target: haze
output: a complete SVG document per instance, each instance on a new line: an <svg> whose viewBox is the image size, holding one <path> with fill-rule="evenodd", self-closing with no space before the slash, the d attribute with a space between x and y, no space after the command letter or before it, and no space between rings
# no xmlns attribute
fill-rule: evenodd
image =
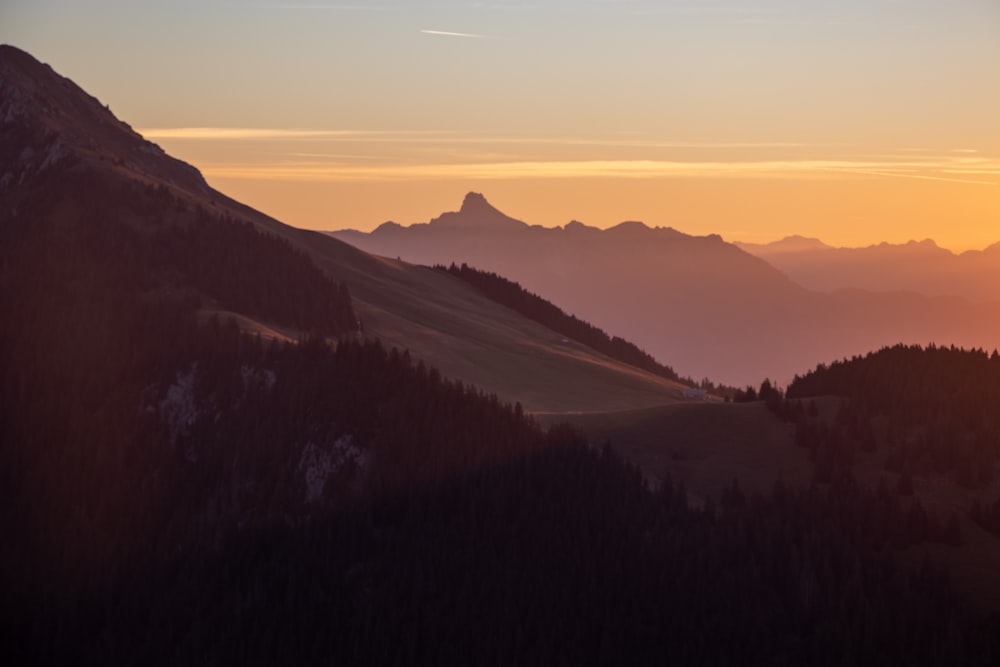
<svg viewBox="0 0 1000 667"><path fill-rule="evenodd" d="M109 105L166 150L197 165L218 189L299 227L371 229L385 220L426 221L468 190L486 192L500 208L534 224L559 225L576 218L603 228L629 218L738 241L768 241L793 233L813 235L838 246L931 237L951 249L979 248L998 240L1000 156L996 119L1000 114L1000 8L993 0L802 2L671 2L617 1L508 3L430 2L344 4L268 2L88 3L13 0L0 8L1 39L37 54Z"/></svg>

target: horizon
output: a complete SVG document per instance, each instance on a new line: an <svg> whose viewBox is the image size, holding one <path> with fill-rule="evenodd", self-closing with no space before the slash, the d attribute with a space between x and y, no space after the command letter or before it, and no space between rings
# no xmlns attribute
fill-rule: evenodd
<svg viewBox="0 0 1000 667"><path fill-rule="evenodd" d="M590 225L583 221L574 219L562 224L548 225L540 225L510 214L493 203L487 193L470 191L463 196L476 195L483 198L490 207L507 217L531 227L538 227L548 230L563 230L575 223L593 229L605 231L624 225L637 223L651 230L672 230L692 237L719 236L727 243L739 246L743 245L765 247L792 240L817 242L828 249L841 250L859 250L887 246L893 247L932 244L937 248L957 255L985 250L995 245L1000 245L1000 241L977 248L958 250L941 245L936 239L928 237L920 239L912 238L899 242L881 241L865 245L851 246L838 246L828 243L823 238L796 233L769 240L758 242L733 240L712 231L702 234L694 234L670 225L652 225L642 220L622 220L604 227ZM332 233L357 232L368 234L375 233L381 226L394 225L405 228L433 223L438 216L461 211L461 207L443 209L437 214L426 220L402 223L395 220L387 220L368 230L347 227L338 229L318 230Z"/></svg>
<svg viewBox="0 0 1000 667"><path fill-rule="evenodd" d="M560 226L574 220L603 229L628 220L741 242L764 243L799 234L844 248L929 238L955 252L994 245L1000 212L1000 138L993 127L1000 105L993 63L1000 62L1000 8L985 0L967 0L945 7L933 2L840 3L836 6L769 1L751 7L729 0L708 7L644 2L550 2L532 6L456 2L364 5L266 3L238 8L224 3L171 5L99 3L83 8L61 0L6 5L2 40L30 53L99 98L121 118L170 153L199 167L213 187L297 228L370 230L390 219L405 225L434 218L467 191L483 191L498 208L532 224Z"/></svg>

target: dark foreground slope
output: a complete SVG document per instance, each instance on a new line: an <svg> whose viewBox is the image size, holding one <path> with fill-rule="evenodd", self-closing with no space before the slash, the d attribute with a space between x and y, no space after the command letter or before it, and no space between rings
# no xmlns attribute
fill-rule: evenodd
<svg viewBox="0 0 1000 667"><path fill-rule="evenodd" d="M236 537L201 557L185 553L155 573L102 588L68 601L51 592L42 615L20 614L15 625L20 642L54 663L97 664L276 664L579 664L583 663L720 665L991 664L997 657L995 629L963 608L930 567L906 572L893 565L893 550L929 537L923 528L911 528L897 504L853 489L796 494L778 487L769 497L748 497L734 487L718 508L698 512L685 506L683 492L670 487L651 495L635 471L584 446L552 444L542 453L398 496Z"/></svg>
<svg viewBox="0 0 1000 667"><path fill-rule="evenodd" d="M898 549L940 538L934 522L909 525L894 502L847 485L802 493L778 487L769 497L750 497L733 486L718 503L693 510L670 483L651 493L637 471L560 426L544 432L516 406L449 379L408 355L342 332L348 313L341 284L327 275L338 252L353 258L339 274L363 277L365 262L382 264L329 239L324 263L296 255L296 235L259 216L239 223L240 206L207 193L184 166L134 156L118 135L70 127L103 108L24 54L5 47L0 52L5 152L18 155L18 170L0 194L0 516L1 653L12 664L372 664L654 662L693 664L990 664L999 654L995 629L956 599L933 569L908 570L897 565ZM212 313L231 311L290 329L315 331L297 344L263 339ZM362 288L374 301L382 272Z"/></svg>

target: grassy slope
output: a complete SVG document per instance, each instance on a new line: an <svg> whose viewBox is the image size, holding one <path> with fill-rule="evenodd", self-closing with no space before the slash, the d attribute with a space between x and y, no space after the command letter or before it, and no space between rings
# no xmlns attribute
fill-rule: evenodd
<svg viewBox="0 0 1000 667"><path fill-rule="evenodd" d="M562 343L563 337L486 298L461 281L431 269L371 255L323 234L289 227L229 199L225 205L237 216L251 221L262 230L277 234L309 254L322 269L348 285L366 335L378 336L386 344L409 350L411 355L440 370L443 375L469 383L534 412L584 412L650 407L680 401L681 385L611 359L577 343Z"/></svg>

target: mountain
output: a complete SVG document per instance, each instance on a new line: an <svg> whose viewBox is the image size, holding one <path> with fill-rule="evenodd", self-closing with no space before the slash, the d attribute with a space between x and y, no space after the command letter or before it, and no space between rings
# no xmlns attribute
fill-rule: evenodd
<svg viewBox="0 0 1000 667"><path fill-rule="evenodd" d="M277 516L299 516L327 494L341 501L359 489L389 488L491 461L537 445L542 435L524 410L558 412L637 407L678 401L683 385L596 352L486 298L470 285L436 270L377 258L324 235L288 227L212 190L195 168L164 154L79 87L22 51L3 45L0 49L0 374L0 463L3 492L0 512L30 552L55 559L53 567L91 568L122 548L143 550L172 540L187 545ZM180 507L176 493L188 493Z"/></svg>
<svg viewBox="0 0 1000 667"><path fill-rule="evenodd" d="M573 407L671 401L679 386L562 339L444 272L373 257L331 238L287 227L211 190L193 168L160 153L77 87L20 51L0 46L0 323L0 612L6 620L0 650L20 664L540 664L598 662L770 665L777 654L793 664L917 664L931 654L943 664L994 664L1000 633L957 597L932 564L908 569L896 555L954 537L938 517L922 517L904 502L854 486L772 484L768 493L745 493L735 481L696 504L666 475L654 493L640 471L563 424L544 429L508 397L523 396L538 405ZM764 457L773 462L788 430L757 405L676 403L642 411L649 439L666 423L685 428L668 457L679 470L707 459L720 475L733 449L760 474L769 466L752 451L756 437L775 437ZM495 228L513 226L473 199L469 206ZM465 383L473 375L510 392L501 398ZM426 363L433 355L456 372L454 380ZM627 225L618 233L643 237L642 225ZM713 431L733 441L700 444ZM725 426L730 407L745 419ZM687 420L684 407L709 408Z"/></svg>
<svg viewBox="0 0 1000 667"><path fill-rule="evenodd" d="M469 194L459 211L444 214L427 223L404 226L389 222L369 233L350 231L329 233L368 252L427 265L463 263L516 280L526 289L545 296L566 311L629 340L685 377L706 377L729 384L755 384L768 375L783 382L816 364L899 342L995 347L995 332L1000 329L1000 307L968 303L961 298L857 289L840 289L829 294L804 288L770 263L715 235L692 236L670 228L652 227L632 220L603 231L575 221L561 228L545 228L516 221L484 203L480 195ZM788 257L827 251L817 240L799 238L780 244Z"/></svg>
<svg viewBox="0 0 1000 667"><path fill-rule="evenodd" d="M90 203L113 208L98 217L130 219L135 230L149 226L148 213L155 225L207 230L204 217L223 218L279 239L297 253L304 253L328 276L349 287L355 312L366 334L403 349L444 373L536 410L587 410L610 404L656 404L678 394L679 386L612 360L581 345L564 345L560 336L485 299L463 283L424 268L373 257L323 235L288 227L212 190L193 167L168 156L115 118L104 106L69 81L13 47L3 47L4 116L9 130L2 145L4 173L0 174L0 209L6 217L0 235L14 235L34 218L65 219L66 225L80 225L77 197L85 195ZM311 328L304 323L278 323L264 311L251 312L237 303L220 302L216 293L203 306L204 312L238 312L244 325L259 331L281 331L290 338ZM479 216L485 226L512 224L482 202L469 201L469 211ZM262 272L247 264L238 275L240 280L281 281L287 272ZM231 278L235 274L223 270L231 260L223 253L204 264ZM289 294L301 294L304 290L278 291L276 282L271 291L275 305L288 305ZM436 223L448 227L448 218ZM185 243L200 242L192 236Z"/></svg>
<svg viewBox="0 0 1000 667"><path fill-rule="evenodd" d="M929 296L951 295L977 301L1000 301L1000 243L981 250L972 250L957 254L938 246L933 240L913 241L903 244L883 243L861 248L834 248L814 239L806 240L799 237L790 237L770 244L736 244L746 251L767 261L805 287L819 291L830 291L847 288L881 291L910 291Z"/></svg>
<svg viewBox="0 0 1000 667"><path fill-rule="evenodd" d="M288 227L214 191L194 168L161 152L72 82L13 46L0 46L0 389L0 518L5 528L0 568L4 615L23 619L22 639L56 626L64 610L168 570L172 562L199 562L222 545L374 498L408 493L411 489L580 440L570 429L543 431L523 409L561 411L676 402L682 385L592 351L480 295L464 282L431 269L373 257L327 236ZM87 637L87 613L76 610L73 632Z"/></svg>
<svg viewBox="0 0 1000 667"><path fill-rule="evenodd" d="M827 249L832 248L817 238L792 235L780 240L766 244L762 244L743 242L736 242L735 245L756 256L767 256L814 250Z"/></svg>

